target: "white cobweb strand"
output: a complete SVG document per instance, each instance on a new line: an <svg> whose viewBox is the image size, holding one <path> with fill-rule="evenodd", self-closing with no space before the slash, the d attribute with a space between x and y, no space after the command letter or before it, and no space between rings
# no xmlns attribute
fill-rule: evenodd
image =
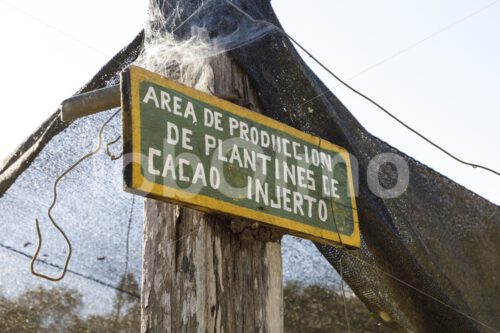
<svg viewBox="0 0 500 333"><path fill-rule="evenodd" d="M170 16L166 17L153 0L150 8L145 30L145 41L143 52L136 61L135 64L178 81L199 90L212 93L213 82L213 72L210 65L211 59L215 56L251 43L274 30L271 26L256 23L243 16L239 19L237 28L229 32L224 32L223 22L212 18L223 17L229 6L225 1L218 2L214 1L204 3L187 18L181 22L181 9L177 8L170 10ZM180 40L175 37L173 32L167 32L165 27L172 25L167 22L179 22L175 29L184 28L196 18L199 26L191 26L190 36ZM210 39L206 26L211 26L211 31L218 31L217 38Z"/></svg>
<svg viewBox="0 0 500 333"><path fill-rule="evenodd" d="M146 39L143 52L136 61L135 64L157 73L173 79L186 85L208 93L213 93L214 80L212 68L210 64L210 58L224 51L217 48L217 44L210 40L206 29L198 27L191 27L191 35L188 39L180 41L176 40L172 33L162 32L150 34Z"/></svg>

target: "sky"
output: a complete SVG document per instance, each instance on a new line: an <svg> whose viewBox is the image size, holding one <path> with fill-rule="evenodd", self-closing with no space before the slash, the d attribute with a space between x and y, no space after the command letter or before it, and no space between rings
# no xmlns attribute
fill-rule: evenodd
<svg viewBox="0 0 500 333"><path fill-rule="evenodd" d="M356 88L377 101L415 129L464 160L499 170L500 78L500 1L467 0L376 1L370 0L344 1L311 0L306 3L296 0L273 0L272 4L285 30L332 70ZM98 0L45 0L0 0L1 62L0 95L3 107L0 112L0 159L6 157L55 111L62 100L72 95L98 71L114 54L131 41L143 26L147 12L147 1ZM349 91L308 58L304 57L314 71L340 99L369 132L446 176L495 203L500 204L500 177L482 170L462 165L437 150L358 96Z"/></svg>

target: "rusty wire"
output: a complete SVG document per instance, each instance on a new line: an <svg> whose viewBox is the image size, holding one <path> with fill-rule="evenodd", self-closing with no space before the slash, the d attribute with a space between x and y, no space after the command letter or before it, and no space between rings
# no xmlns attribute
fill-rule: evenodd
<svg viewBox="0 0 500 333"><path fill-rule="evenodd" d="M253 22L272 27L278 31L279 33L288 38L329 74L347 88L372 104L401 125L440 151L456 161L462 164L470 166L474 168L480 168L498 176L500 176L500 172L496 170L479 164L468 162L458 157L425 136L415 129L407 124L374 100L353 87L327 67L297 41L284 30L278 26L268 21L256 19L235 4L228 0L225 0L229 5ZM324 95L324 93L317 95L319 96ZM498 0L493 3L499 2Z"/></svg>
<svg viewBox="0 0 500 333"><path fill-rule="evenodd" d="M38 277L55 282L62 280L65 276L72 252L72 248L71 243L65 232L62 229L54 220L51 214L51 212L55 205L57 200L57 185L61 180L63 178L77 166L82 162L98 153L102 146L102 136L104 129L109 123L121 110L119 108L102 126L98 135L98 145L96 149L81 158L59 176L54 183L53 188L53 200L47 212L48 217L53 225L60 233L64 238L68 246L68 254L62 272L59 277L54 278L41 273L37 273L34 268L35 261L37 260L42 244L42 237L38 219L35 219L38 239L38 245L35 253L31 261L30 269L32 274ZM119 138L111 142L115 143ZM112 157L107 150L108 155L113 159Z"/></svg>

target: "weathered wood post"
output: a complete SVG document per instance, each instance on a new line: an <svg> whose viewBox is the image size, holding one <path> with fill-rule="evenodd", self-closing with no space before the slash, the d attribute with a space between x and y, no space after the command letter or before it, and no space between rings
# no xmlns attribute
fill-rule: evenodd
<svg viewBox="0 0 500 333"><path fill-rule="evenodd" d="M282 233L249 221L238 221L226 216L217 216L146 198L144 212L144 233L141 332L283 332L282 271L280 239ZM257 101L244 73L224 55L219 55L206 63L191 74L181 80L188 85L198 81L194 76L207 78L204 89L223 97L228 97L253 109L257 109Z"/></svg>

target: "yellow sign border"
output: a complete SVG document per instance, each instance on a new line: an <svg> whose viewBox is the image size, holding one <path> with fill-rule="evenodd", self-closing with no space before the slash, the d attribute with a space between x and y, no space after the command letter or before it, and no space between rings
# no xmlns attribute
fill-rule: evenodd
<svg viewBox="0 0 500 333"><path fill-rule="evenodd" d="M128 92L122 94L122 108L124 123L123 129L124 145L124 153L127 153L125 145L128 138L131 139L131 160L123 163L132 163L131 182L125 181L124 190L128 192L135 193L167 201L185 205L208 212L217 212L254 220L273 226L286 229L288 233L323 243L338 246L342 243L347 246L359 248L360 244L359 224L355 199L353 181L349 153L343 148L324 140L301 131L263 115L244 108L211 95L198 91L145 69L135 66L129 66L127 75L122 74L122 93L125 89L123 84L129 84ZM141 174L141 151L140 147L141 139L139 84L144 81L151 82L179 92L190 97L244 118L257 122L286 133L325 149L339 153L346 162L349 189L351 194L352 212L354 224L353 233L349 236L341 234L341 242L337 233L263 212L254 210L199 194L194 194L163 185L150 182ZM130 82L126 83L127 77L128 75ZM130 116L124 113L130 111ZM127 125L124 120L128 118Z"/></svg>

